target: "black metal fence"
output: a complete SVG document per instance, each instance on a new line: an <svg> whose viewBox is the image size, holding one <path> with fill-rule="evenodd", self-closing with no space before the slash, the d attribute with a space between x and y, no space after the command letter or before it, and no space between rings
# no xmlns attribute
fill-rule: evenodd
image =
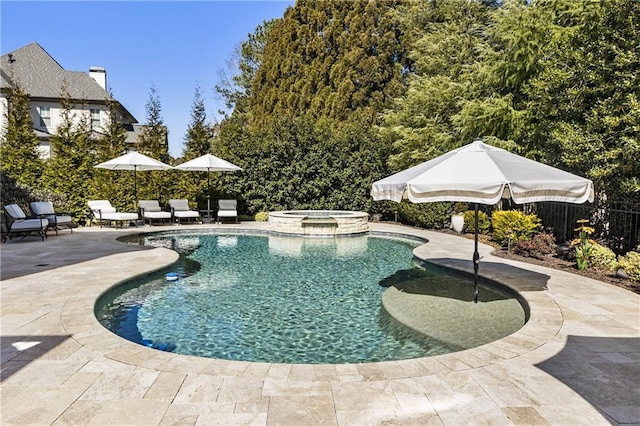
<svg viewBox="0 0 640 426"><path fill-rule="evenodd" d="M577 232L573 230L578 226L576 222L580 219L586 219L590 221L589 226L593 227L595 231L591 238L603 242L617 254L623 254L629 251L637 249L640 244L640 203L635 203L616 201L606 201L579 205L567 203L549 202L534 203L525 206L525 211L535 213L542 221L543 227L554 234L558 243L571 240L577 237Z"/></svg>

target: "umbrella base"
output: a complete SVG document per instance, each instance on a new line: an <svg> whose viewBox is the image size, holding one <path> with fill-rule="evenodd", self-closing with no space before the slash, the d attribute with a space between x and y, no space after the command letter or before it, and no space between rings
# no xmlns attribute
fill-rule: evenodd
<svg viewBox="0 0 640 426"><path fill-rule="evenodd" d="M216 221L213 215L211 210L200 210L201 220L203 224L207 224L216 223Z"/></svg>

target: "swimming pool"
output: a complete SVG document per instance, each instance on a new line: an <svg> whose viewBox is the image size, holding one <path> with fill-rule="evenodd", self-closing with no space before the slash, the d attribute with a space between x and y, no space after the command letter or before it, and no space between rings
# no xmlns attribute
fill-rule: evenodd
<svg viewBox="0 0 640 426"><path fill-rule="evenodd" d="M498 339L519 329L524 323L524 311L515 297L500 289L491 287L482 288L480 304L472 304L472 282L427 264L416 264L411 251L420 243L414 240L367 235L331 238L308 238L277 235L197 234L166 233L144 236L144 244L173 248L182 254L179 263L168 269L114 288L101 297L96 306L96 315L104 326L123 337L138 343L183 354L224 359L284 363L359 363L424 357L466 349L470 344L463 336L457 341L429 336L407 327L388 314L380 302L388 285L397 288L408 281L415 285L461 288L468 288L469 301L460 301L463 309L475 309L479 315L472 316L473 346L478 344L477 334L482 334L484 343ZM496 335L489 312L496 309L503 313L500 317L500 335ZM168 272L179 272L180 280L168 282L163 276ZM510 313L505 335L505 311ZM448 297L439 290L433 297Z"/></svg>

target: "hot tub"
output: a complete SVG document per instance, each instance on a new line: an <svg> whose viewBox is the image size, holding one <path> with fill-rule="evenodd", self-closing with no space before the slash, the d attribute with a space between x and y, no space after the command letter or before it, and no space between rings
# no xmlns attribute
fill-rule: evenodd
<svg viewBox="0 0 640 426"><path fill-rule="evenodd" d="M269 213L269 223L272 231L285 234L293 234L315 236L327 236L361 234L368 231L368 216L367 212L334 210L291 210L289 211L278 211Z"/></svg>

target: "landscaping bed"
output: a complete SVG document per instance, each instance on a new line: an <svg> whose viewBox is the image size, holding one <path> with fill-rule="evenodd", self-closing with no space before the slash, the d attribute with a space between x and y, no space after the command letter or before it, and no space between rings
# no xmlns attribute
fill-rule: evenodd
<svg viewBox="0 0 640 426"><path fill-rule="evenodd" d="M638 294L640 294L640 286L636 286L630 279L625 279L618 277L613 273L609 273L597 269L589 268L581 271L576 267L576 262L563 259L555 255L548 255L541 258L521 256L507 251L507 250L498 246L492 241L488 235L480 235L479 236L479 242L493 246L495 249L492 254L498 257L504 258L547 267L567 272L601 281L620 287ZM442 232L470 239L474 238L473 234L460 234L450 230L443 230Z"/></svg>

